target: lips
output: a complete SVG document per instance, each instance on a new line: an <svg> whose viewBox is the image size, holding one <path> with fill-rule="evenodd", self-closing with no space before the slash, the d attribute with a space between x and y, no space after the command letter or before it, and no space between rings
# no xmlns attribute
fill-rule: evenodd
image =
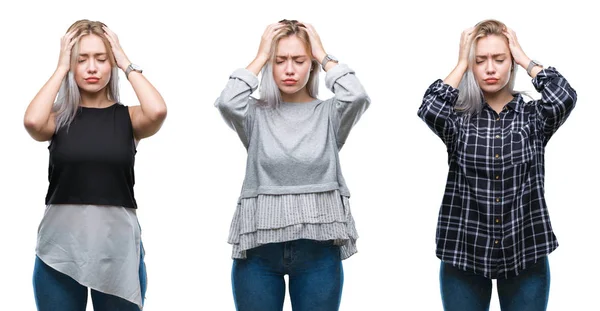
<svg viewBox="0 0 600 311"><path fill-rule="evenodd" d="M94 77L88 77L90 78L86 78L85 81L89 83L96 83L101 79Z"/></svg>
<svg viewBox="0 0 600 311"><path fill-rule="evenodd" d="M283 80L283 83L287 85L293 85L297 83L297 80L291 79L285 79L287 80Z"/></svg>
<svg viewBox="0 0 600 311"><path fill-rule="evenodd" d="M485 79L484 81L489 84L494 84L498 82L498 79L494 78L487 78L489 79Z"/></svg>

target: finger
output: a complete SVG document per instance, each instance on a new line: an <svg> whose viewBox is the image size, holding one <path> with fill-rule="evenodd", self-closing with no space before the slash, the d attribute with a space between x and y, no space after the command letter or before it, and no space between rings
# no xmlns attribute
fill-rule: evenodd
<svg viewBox="0 0 600 311"><path fill-rule="evenodd" d="M69 39L69 40L73 38L76 34L78 31L78 29L74 29L70 31L65 34L64 37L65 39Z"/></svg>
<svg viewBox="0 0 600 311"><path fill-rule="evenodd" d="M270 33L277 29L278 29L284 26L284 24L278 23L273 23L275 24L271 24L266 28L265 33Z"/></svg>
<svg viewBox="0 0 600 311"><path fill-rule="evenodd" d="M312 24L307 23L303 23L304 28L310 33L308 34L316 35L316 31L314 27L313 28Z"/></svg>
<svg viewBox="0 0 600 311"><path fill-rule="evenodd" d="M506 36L509 41L509 43L513 43L514 41L514 37L511 33L507 31L503 31L503 34Z"/></svg>
<svg viewBox="0 0 600 311"><path fill-rule="evenodd" d="M64 35L61 39L61 44L63 47L65 46L69 46L74 42L72 41L77 41L73 39L76 32L77 31L73 30L72 31Z"/></svg>
<svg viewBox="0 0 600 311"><path fill-rule="evenodd" d="M104 31L105 32L115 36L117 35L110 29L105 25L103 26L102 27L102 28Z"/></svg>
<svg viewBox="0 0 600 311"><path fill-rule="evenodd" d="M115 46L115 43L113 39L109 33L105 32L104 35L106 37L109 42L112 48L113 47Z"/></svg>
<svg viewBox="0 0 600 311"><path fill-rule="evenodd" d="M75 38L74 38L69 42L67 48L68 46L68 50L71 50L75 43L78 42L83 35L84 34L80 34Z"/></svg>
<svg viewBox="0 0 600 311"><path fill-rule="evenodd" d="M111 44L118 45L119 42L118 37L115 32L114 32L106 26L104 26L102 27L107 37L111 43Z"/></svg>
<svg viewBox="0 0 600 311"><path fill-rule="evenodd" d="M111 43L115 41L114 38L115 40L114 36L114 32L113 34L108 28L104 27L103 26L103 30L105 35L109 40Z"/></svg>
<svg viewBox="0 0 600 311"><path fill-rule="evenodd" d="M267 35L266 33L266 38L270 40L274 38L276 36L281 32L282 32L285 26L286 25L278 25L280 26L276 27L270 31Z"/></svg>
<svg viewBox="0 0 600 311"><path fill-rule="evenodd" d="M112 34L105 31L105 33L104 34L107 39L111 45L111 47L115 48L119 47L119 45L118 40L114 37L114 33Z"/></svg>

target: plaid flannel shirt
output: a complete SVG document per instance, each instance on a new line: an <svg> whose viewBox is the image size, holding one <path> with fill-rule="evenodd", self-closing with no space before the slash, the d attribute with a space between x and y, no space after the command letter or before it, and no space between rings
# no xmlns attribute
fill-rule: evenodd
<svg viewBox="0 0 600 311"><path fill-rule="evenodd" d="M418 115L447 146L449 169L445 191L439 214L436 236L436 255L443 261L464 270L492 278L514 276L551 252L559 246L552 229L544 196L544 149L549 139L568 117L576 102L576 92L553 67L540 71L533 81L536 90L541 93L541 99L525 102L520 94L515 95L499 114L485 103L481 112L470 116L456 112L454 106L458 97L458 90L437 80L426 91Z"/></svg>

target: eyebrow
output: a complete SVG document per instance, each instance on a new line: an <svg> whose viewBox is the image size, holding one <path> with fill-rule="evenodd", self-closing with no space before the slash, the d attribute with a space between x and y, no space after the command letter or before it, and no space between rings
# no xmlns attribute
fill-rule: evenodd
<svg viewBox="0 0 600 311"><path fill-rule="evenodd" d="M106 53L95 53L91 55L95 56L105 56L108 54ZM87 53L79 53L79 56L88 56L91 54Z"/></svg>
<svg viewBox="0 0 600 311"><path fill-rule="evenodd" d="M295 60L296 59L301 58L305 58L309 56L307 55L299 55L297 56L292 56L291 58ZM285 59L289 57L287 56L283 56L277 55L276 58L283 58Z"/></svg>
<svg viewBox="0 0 600 311"><path fill-rule="evenodd" d="M505 53L500 53L496 54L492 54L492 57L504 56L508 55ZM476 55L476 57L482 58L486 58L488 56L486 55Z"/></svg>

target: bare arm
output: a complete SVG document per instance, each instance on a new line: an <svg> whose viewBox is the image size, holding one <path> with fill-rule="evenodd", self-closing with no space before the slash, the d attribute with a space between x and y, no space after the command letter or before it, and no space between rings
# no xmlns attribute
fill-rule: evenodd
<svg viewBox="0 0 600 311"><path fill-rule="evenodd" d="M135 71L130 71L128 78L141 105L129 107L129 111L131 119L134 135L137 140L152 136L160 129L167 115L167 108L164 100L160 94L148 80L139 72ZM108 28L104 27L105 34L111 44L112 49L118 66L124 72L131 63L123 51L121 47L116 34Z"/></svg>
<svg viewBox="0 0 600 311"><path fill-rule="evenodd" d="M70 66L71 50L78 38L74 38L75 32L72 31L64 35L61 39L61 47L58 65L54 73L36 95L27 107L24 117L24 125L27 131L32 138L38 141L47 141L51 139L56 129L55 119L55 115L52 111L52 107L58 93L63 80L70 70Z"/></svg>
<svg viewBox="0 0 600 311"><path fill-rule="evenodd" d="M444 83L449 85L454 88L458 88L464 74L468 68L468 57L471 46L475 35L474 31L476 27L472 27L463 31L460 41L459 58L458 62L456 66L448 76L444 79Z"/></svg>

